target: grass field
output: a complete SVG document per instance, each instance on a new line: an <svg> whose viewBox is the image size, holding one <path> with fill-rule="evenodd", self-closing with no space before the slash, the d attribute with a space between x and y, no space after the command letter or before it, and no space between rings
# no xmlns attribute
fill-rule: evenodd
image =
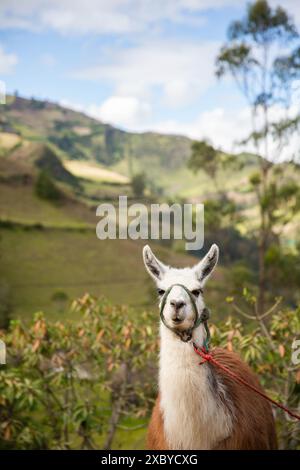
<svg viewBox="0 0 300 470"><path fill-rule="evenodd" d="M164 194L168 197L181 197L191 201L201 200L205 196L212 195L220 189L241 195L241 189L242 187L244 195L248 187L248 177L256 168L252 165L247 165L240 169L231 170L230 168L226 169L220 169L217 175L217 188L214 182L205 172L201 170L196 174L189 170L186 165L173 169L163 169L150 159L147 161L140 161L133 159L132 165L135 172L145 172L147 179L152 181L156 185L163 188ZM128 164L126 160L122 160L111 168L118 173L128 176Z"/></svg>
<svg viewBox="0 0 300 470"><path fill-rule="evenodd" d="M97 296L104 296L116 303L123 303L142 308L155 306L154 289L144 269L141 253L143 243L126 240L109 240L101 241L97 239L95 230L98 219L95 214L95 207L88 207L86 203L71 197L64 198L62 203L54 204L37 197L32 184L13 183L8 180L0 182L0 221L13 223L12 228L1 228L0 233L0 282L4 282L10 289L13 307L12 316L29 318L34 311L44 310L46 314L55 318L62 316L62 305L58 304L53 298L58 291L64 292L69 301L88 292ZM104 196L115 199L127 186L84 181L84 191L89 190L100 203ZM165 262L180 266L195 262L191 256L174 252L157 244L157 250L162 256ZM96 202L91 200L86 193L86 199L95 206ZM67 302L63 306L67 310Z"/></svg>
<svg viewBox="0 0 300 470"><path fill-rule="evenodd" d="M113 184L101 183L90 180L85 180L81 182L81 184L84 190L84 194L80 197L88 206L97 204L101 201L105 201L108 200L117 202L120 195L125 195L132 198L132 191L130 185Z"/></svg>
<svg viewBox="0 0 300 470"><path fill-rule="evenodd" d="M43 310L49 318L59 318L63 315L69 318L68 307L70 301L88 292L96 296L105 296L114 303L128 304L135 307L137 311L144 308L155 308L155 290L144 269L141 252L144 243L127 240L111 240L101 241L96 238L95 229L98 220L95 214L95 208L68 198L60 205L54 205L37 197L31 185L14 184L2 182L0 186L0 220L22 223L24 228L0 229L0 255L1 259L0 282L4 282L10 290L13 306L12 317L29 318L34 311ZM93 206L107 198L116 199L126 186L84 180L83 185L87 201ZM217 317L223 316L226 311L224 300L227 294L226 281L222 268L219 268L207 292L207 300L217 310ZM185 255L150 243L161 256L164 262L179 266L190 265L196 262L189 254ZM56 301L54 295L62 291L67 299L63 304ZM220 312L219 304L224 306ZM89 199L92 195L96 200Z"/></svg>
<svg viewBox="0 0 300 470"><path fill-rule="evenodd" d="M94 163L82 161L68 160L63 162L67 170L77 177L91 180L99 182L127 184L129 183L129 178L125 176L114 171L108 169Z"/></svg>
<svg viewBox="0 0 300 470"><path fill-rule="evenodd" d="M103 295L118 303L131 303L134 297L137 304L144 302L147 288L145 284L146 277L143 272L142 262L137 263L137 254L133 253L136 249L134 245L124 241L98 241L94 231L82 233L77 231L55 230L30 230L17 229L13 230L2 230L0 243L1 257L1 271L13 291L15 315L20 316L30 315L34 310L44 310L51 316L57 314L58 309L51 299L56 290L65 292L70 300L82 295L86 292L99 296ZM114 262L117 255L118 263ZM134 288L135 294L130 293Z"/></svg>
<svg viewBox="0 0 300 470"><path fill-rule="evenodd" d="M85 231L62 229L30 229L16 228L14 229L1 229L0 234L0 249L1 259L0 278L8 284L13 298L13 316L22 317L30 317L34 311L42 310L51 317L62 317L61 308L51 299L57 291L63 291L67 296L71 300L88 292L96 296L105 296L114 303L121 304L127 304L141 308L155 306L155 291L144 269L141 252L143 244L129 240L109 240L101 241L97 239L94 230ZM165 262L180 266L196 262L191 256L173 253L169 250L158 246L156 250L161 255Z"/></svg>
<svg viewBox="0 0 300 470"><path fill-rule="evenodd" d="M32 185L5 184L0 184L0 220L10 220L24 224L42 224L46 226L65 227L75 227L79 228L88 225L94 227L96 222L95 213L90 211L84 206L70 200L56 205L40 199L35 195Z"/></svg>
<svg viewBox="0 0 300 470"><path fill-rule="evenodd" d="M9 150L16 146L17 144L21 142L21 138L19 135L11 133L5 132L0 132L0 148L2 148L6 150Z"/></svg>

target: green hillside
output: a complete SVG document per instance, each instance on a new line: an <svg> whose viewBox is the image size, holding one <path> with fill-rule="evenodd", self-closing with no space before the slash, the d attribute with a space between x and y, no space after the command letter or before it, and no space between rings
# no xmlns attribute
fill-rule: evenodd
<svg viewBox="0 0 300 470"><path fill-rule="evenodd" d="M113 198L126 190L132 196L128 184L112 182L79 180L65 169L51 145L39 142L24 141L9 153L0 157L0 327L2 315L17 318L31 318L33 311L44 310L47 316L54 318L65 318L67 307L73 299L89 292L97 296L104 296L118 304L127 303L140 311L147 306L154 305L155 293L150 281L144 270L141 253L143 244L126 240L116 240L98 241L95 232L96 223L95 206L108 198ZM62 195L59 201L46 200L36 195L36 185L40 172L47 170ZM175 253L158 245L157 250L165 260L176 265L192 264L194 260L189 256ZM91 194L96 197L93 201Z"/></svg>
<svg viewBox="0 0 300 470"><path fill-rule="evenodd" d="M1 312L6 311L13 317L29 317L34 310L44 309L46 313L56 318L62 316L62 306L86 291L107 297L115 303L126 303L139 309L154 304L154 289L144 271L141 256L142 243L123 240L100 241L96 238L95 229L97 221L94 208L102 202L117 202L119 194L127 195L133 203L135 199L130 182L129 167L134 173L144 171L147 178L147 187L143 203L183 200L194 202L215 201L220 204L220 193L210 178L201 170L196 176L186 167L191 141L185 137L160 135L151 133L138 134L128 133L101 123L82 114L48 102L10 97L0 119L0 300L3 306ZM249 194L249 176L257 168L257 156L242 154L235 158L233 166L221 168L218 174L218 185L222 190L224 201L233 201L242 217L239 221L222 214L222 226L206 232L206 243L217 241L223 245L222 260L243 262L243 253L255 253L255 247L247 234L256 228L258 211L253 194ZM228 309L223 299L231 292L233 271L221 266L217 274L222 282L212 282L207 292L208 299L221 317ZM191 255L183 253L183 246L178 243L168 247L157 244L157 249L165 261L181 266L195 262ZM37 194L37 182L42 172L46 173L59 194L58 200L47 200ZM300 218L294 217L293 224L287 225L285 234L287 243L294 244ZM214 224L217 218L216 213L212 215Z"/></svg>
<svg viewBox="0 0 300 470"><path fill-rule="evenodd" d="M129 304L140 309L154 305L154 292L143 266L141 253L143 244L127 240L112 240L100 241L96 238L94 230L40 229L28 229L18 228L1 230L0 250L1 254L1 276L13 293L13 300L14 316L30 317L35 310L42 310L56 319L61 317L60 304L56 299L58 291L65 294L67 305L72 300L88 292L96 296L105 296L116 304ZM182 255L171 254L169 250L157 247L157 250L165 260L182 266L187 263L191 264L193 260Z"/></svg>
<svg viewBox="0 0 300 470"><path fill-rule="evenodd" d="M96 164L101 168L108 168L126 177L130 177L134 174L141 172L145 173L152 192L172 197L183 197L189 199L197 200L205 194L215 192L214 186L205 173L201 171L196 176L185 167L190 154L191 140L185 136L165 135L150 132L142 133L129 133L105 124L80 113L49 102L10 96L0 118L0 148L1 146L1 136L12 136L7 147L7 152L12 151L14 142L17 149L24 146L24 142L38 142L43 143L63 161L77 160L80 165L84 162ZM231 169L222 171L220 177L220 185L226 190L235 190L235 186L239 189L257 163L257 159L254 155L242 154L236 156L238 163L233 173Z"/></svg>
<svg viewBox="0 0 300 470"><path fill-rule="evenodd" d="M10 96L7 101L7 105L3 109L0 121L0 131L12 133L22 136L25 140L50 142L57 147L63 158L95 161L107 165L112 165L126 158L129 152L133 159L137 158L165 168L178 168L189 155L190 140L185 137L163 135L152 133L144 133L140 134L124 132L109 125L104 124L81 113L65 108L53 103L33 99L29 100L23 98Z"/></svg>
<svg viewBox="0 0 300 470"><path fill-rule="evenodd" d="M87 292L97 296L104 296L116 304L127 304L133 306L139 313L145 308L154 308L156 298L154 286L145 272L141 252L144 243L127 240L98 240L95 233L97 220L94 206L78 199L63 184L59 186L64 196L58 204L39 198L34 191L35 177L17 179L16 171L24 168L2 157L0 168L0 294L2 306L0 313L7 309L11 318L30 318L33 312L43 310L50 318L65 318L71 301ZM187 254L177 253L156 243L155 251L168 263L178 266L192 265L198 260ZM210 300L224 299L226 293L212 284L208 294ZM98 189L100 197L107 188L120 192L120 187L100 185ZM217 275L222 276L222 269Z"/></svg>
<svg viewBox="0 0 300 470"><path fill-rule="evenodd" d="M46 143L32 142L24 141L16 147L17 148L9 152L9 159L11 162L22 163L28 167L28 171L29 175L33 171L37 172L42 170L47 172L50 176L59 181L74 186L78 186L78 181L76 177L65 168L54 149L50 144Z"/></svg>

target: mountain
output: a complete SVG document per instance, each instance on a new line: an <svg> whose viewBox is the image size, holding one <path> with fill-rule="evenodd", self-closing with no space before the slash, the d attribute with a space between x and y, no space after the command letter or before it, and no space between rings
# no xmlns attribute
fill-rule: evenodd
<svg viewBox="0 0 300 470"><path fill-rule="evenodd" d="M29 141L38 141L52 143L58 150L62 158L93 161L110 166L115 164L127 157L129 152L133 159L137 159L156 164L164 168L179 168L189 156L191 141L187 137L164 135L148 132L139 134L126 132L98 121L82 113L71 110L54 103L32 99L27 99L15 96L9 96L6 104L2 109L0 121L0 132L13 133Z"/></svg>
<svg viewBox="0 0 300 470"><path fill-rule="evenodd" d="M141 261L142 243L118 240L99 241L94 234L98 220L95 213L95 205L105 201L116 202L120 194L128 195L134 202L135 198L129 181L130 165L134 172L143 171L147 178L147 187L144 202L149 204L154 200L166 202L185 200L192 202L214 202L218 188L203 170L194 175L187 167L186 162L189 157L191 140L186 137L144 133L129 133L100 122L83 114L49 102L10 96L6 106L1 107L0 130L0 303L11 305L9 295L1 296L1 284L6 292L10 292L14 301L11 315L21 317L41 308L58 317L62 314L54 301L58 292L63 292L70 300L88 291L96 295L103 294L115 302L124 302L142 308L153 294ZM237 224L242 235L232 230L230 217L225 218L227 231L212 232L213 240L206 236L206 243L219 240L223 247L223 261L230 251L248 253L255 250L243 234L250 233L257 228L258 209L255 197L249 189L249 176L256 170L258 160L255 155L242 154L235 157L233 166L222 166L218 174L218 185L224 196L235 203L243 217ZM39 173L45 169L63 196L58 203L42 197L36 190ZM179 265L195 261L190 256L182 255L180 245L174 245L173 250L165 245L163 258ZM210 289L211 300L220 305L229 291L229 276L225 275L219 289ZM288 242L295 242L296 224L286 236Z"/></svg>
<svg viewBox="0 0 300 470"><path fill-rule="evenodd" d="M75 186L78 185L78 181L76 177L65 168L55 153L49 145L43 144L35 144L35 148L31 152L31 156L34 156L34 166L40 170L44 170L49 174L55 179Z"/></svg>
<svg viewBox="0 0 300 470"><path fill-rule="evenodd" d="M52 178L64 183L74 186L78 186L78 181L76 177L66 169L56 154L51 145L40 142L25 142L22 144L17 146L17 148L11 151L8 158L8 162L10 165L15 164L22 165L25 174L35 173L42 170L47 172Z"/></svg>
<svg viewBox="0 0 300 470"><path fill-rule="evenodd" d="M86 174L91 172L91 165L98 165L100 169L105 168L129 178L134 174L144 172L147 178L149 190L154 194L175 198L180 197L194 202L215 192L214 186L210 178L202 170L196 175L186 168L192 141L185 136L165 135L151 132L137 133L126 132L92 118L83 113L72 110L51 102L24 98L16 96L8 96L6 105L2 107L0 119L0 156L22 147L22 153L27 142L43 144L43 154L50 156L54 167L54 160L53 155L66 164L67 169L71 171L72 165L67 162L78 161L82 170L82 176L76 172L76 176L86 179ZM236 192L244 185L257 163L257 156L247 154L241 154L236 156L236 168L234 172L229 169L221 169L219 176L220 184L224 190ZM59 169L54 176L64 173Z"/></svg>

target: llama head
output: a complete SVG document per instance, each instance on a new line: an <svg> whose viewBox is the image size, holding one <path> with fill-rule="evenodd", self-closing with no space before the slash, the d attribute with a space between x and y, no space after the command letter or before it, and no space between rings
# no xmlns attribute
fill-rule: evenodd
<svg viewBox="0 0 300 470"><path fill-rule="evenodd" d="M192 268L188 268L178 269L167 266L157 259L147 244L143 250L143 257L146 268L150 275L154 280L156 284L159 297L160 305L165 292L173 285L167 297L163 312L166 324L171 328L180 331L185 331L189 330L193 327L195 320L195 315L191 300L185 289L177 284L183 285L191 292L198 311L199 316L203 312L205 305L203 297L203 289L206 282L216 265L218 260L219 251L218 246L214 244L204 258L196 265Z"/></svg>

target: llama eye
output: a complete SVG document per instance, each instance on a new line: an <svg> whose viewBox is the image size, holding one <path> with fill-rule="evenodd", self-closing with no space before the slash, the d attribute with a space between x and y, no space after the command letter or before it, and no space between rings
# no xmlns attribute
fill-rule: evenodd
<svg viewBox="0 0 300 470"><path fill-rule="evenodd" d="M195 289L197 290L193 290L192 293L192 294L197 297L201 294L199 293L203 294L203 290L201 289Z"/></svg>
<svg viewBox="0 0 300 470"><path fill-rule="evenodd" d="M166 291L162 289L158 289L158 291L157 291L160 296L162 296L165 292Z"/></svg>

